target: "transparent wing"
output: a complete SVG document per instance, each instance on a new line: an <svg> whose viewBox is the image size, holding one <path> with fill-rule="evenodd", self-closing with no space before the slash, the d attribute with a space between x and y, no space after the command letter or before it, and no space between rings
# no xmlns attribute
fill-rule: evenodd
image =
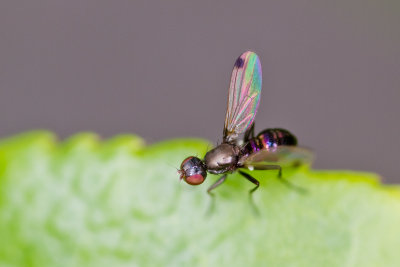
<svg viewBox="0 0 400 267"><path fill-rule="evenodd" d="M306 148L302 147L294 146L279 146L277 147L271 148L259 151L247 157L244 162L245 167L253 167L265 165L279 165L283 167L293 167L306 164L311 164L314 159L314 153L310 150Z"/></svg>
<svg viewBox="0 0 400 267"><path fill-rule="evenodd" d="M228 97L228 105L225 119L224 132L224 141L229 142L234 141L238 136L240 134L244 132L250 127L254 120L257 110L260 98L262 83L262 73L260 60L256 53L249 51L242 54L236 61L232 73Z"/></svg>

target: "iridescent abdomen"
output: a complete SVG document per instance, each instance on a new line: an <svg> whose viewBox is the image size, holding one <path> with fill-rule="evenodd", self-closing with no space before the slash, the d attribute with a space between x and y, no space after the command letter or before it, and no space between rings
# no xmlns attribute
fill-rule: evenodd
<svg viewBox="0 0 400 267"><path fill-rule="evenodd" d="M283 145L288 146L293 146L297 145L297 140L295 136L288 131L284 129L278 128L274 128L270 129L267 129L261 132L255 137L251 139L247 143L244 148L244 154L251 154L260 150L267 149Z"/></svg>

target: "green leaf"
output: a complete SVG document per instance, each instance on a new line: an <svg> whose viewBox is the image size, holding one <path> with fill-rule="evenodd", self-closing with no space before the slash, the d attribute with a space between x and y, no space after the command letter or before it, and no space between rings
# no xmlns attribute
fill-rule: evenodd
<svg viewBox="0 0 400 267"><path fill-rule="evenodd" d="M284 177L293 184L305 189L308 193L301 193L286 186L278 180L276 171L251 172L262 184L253 196L254 204L259 209L259 216L255 213L247 192L254 186L236 174L231 175L224 185L215 190L216 200L212 215L207 214L211 201L205 189L218 177L210 175L205 183L199 186L191 186L179 181L176 169L184 158L190 155L204 155L210 143L196 139L176 139L148 146L137 136L118 136L110 140L100 141L96 135L89 133L79 134L62 143L57 143L53 134L46 132L31 132L0 141L0 266L231 266L400 266L400 191L398 187L380 185L378 175L351 171L314 171L305 167L297 171L283 170Z"/></svg>

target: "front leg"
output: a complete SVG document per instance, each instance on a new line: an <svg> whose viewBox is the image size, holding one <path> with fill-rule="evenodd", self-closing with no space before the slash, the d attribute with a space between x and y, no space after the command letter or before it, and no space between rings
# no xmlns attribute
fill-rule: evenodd
<svg viewBox="0 0 400 267"><path fill-rule="evenodd" d="M213 190L220 185L226 180L227 176L227 174L224 174L224 175L220 177L217 181L208 188L207 192L210 196L214 197L214 195L211 191Z"/></svg>
<svg viewBox="0 0 400 267"><path fill-rule="evenodd" d="M208 215L210 216L213 213L215 205L215 195L211 191L213 190L220 185L226 180L227 176L227 174L224 174L213 184L208 188L207 192L211 197L212 200L208 209L207 214Z"/></svg>

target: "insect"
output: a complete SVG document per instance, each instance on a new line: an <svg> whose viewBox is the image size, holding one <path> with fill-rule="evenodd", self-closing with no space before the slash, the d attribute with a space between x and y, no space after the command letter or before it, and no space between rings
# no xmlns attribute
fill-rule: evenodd
<svg viewBox="0 0 400 267"><path fill-rule="evenodd" d="M287 184L289 183L282 178L282 166L289 166L295 167L305 163L310 163L313 158L312 152L304 148L297 147L297 138L287 130L279 128L272 128L261 131L258 135L254 136L254 119L259 105L262 82L262 73L260 60L256 53L247 50L235 62L231 78L228 96L228 102L223 133L223 142L206 153L203 160L197 157L191 156L183 160L179 172L180 178L192 185L198 185L204 182L208 173L222 175L217 181L208 188L207 192L212 195L211 191L223 183L229 174L237 171L246 179L256 186L250 190L252 194L260 185L258 180L243 170L278 170L278 177Z"/></svg>

